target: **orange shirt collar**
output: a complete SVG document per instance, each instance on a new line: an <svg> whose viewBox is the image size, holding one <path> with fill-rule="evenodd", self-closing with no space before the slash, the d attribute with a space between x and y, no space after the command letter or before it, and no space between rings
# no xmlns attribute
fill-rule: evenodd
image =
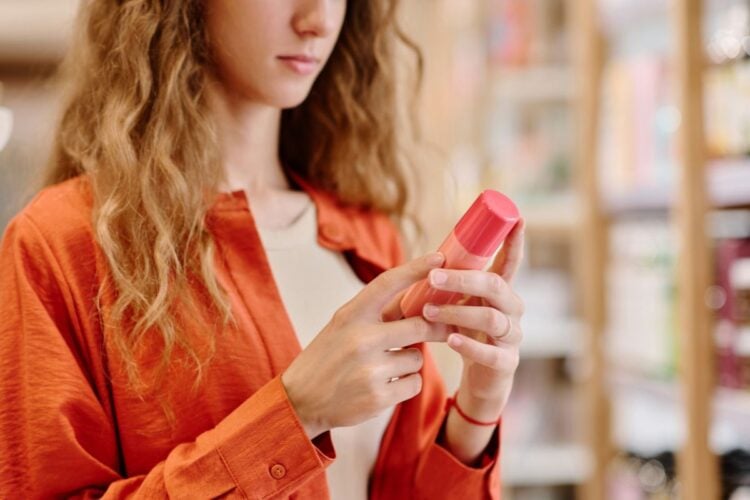
<svg viewBox="0 0 750 500"><path fill-rule="evenodd" d="M333 194L322 190L314 186L293 171L289 170L287 172L296 184L309 195L317 210L317 226L318 242L325 247L337 251L341 251L355 249L357 253L366 258L374 256L377 263L380 259L375 256L363 255L362 248L358 248L356 228L346 210L342 207ZM241 210L251 211L246 192L242 190L235 191L219 193L209 212L217 212Z"/></svg>

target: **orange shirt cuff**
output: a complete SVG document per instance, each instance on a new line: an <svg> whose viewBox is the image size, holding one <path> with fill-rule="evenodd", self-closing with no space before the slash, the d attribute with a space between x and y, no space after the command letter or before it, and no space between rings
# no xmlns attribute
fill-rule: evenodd
<svg viewBox="0 0 750 500"><path fill-rule="evenodd" d="M335 460L336 456L329 430L310 441L289 399L281 380L281 376L277 375L216 426L212 437L223 462L236 485L245 495L262 498L288 495L314 476L324 473L325 468Z"/></svg>

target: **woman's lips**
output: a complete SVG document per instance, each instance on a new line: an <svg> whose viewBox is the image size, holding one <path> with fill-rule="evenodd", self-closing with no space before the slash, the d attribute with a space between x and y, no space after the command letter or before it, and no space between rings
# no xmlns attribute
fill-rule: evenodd
<svg viewBox="0 0 750 500"><path fill-rule="evenodd" d="M302 55L291 55L287 56L278 56L279 59L292 70L301 75L308 75L314 72L317 68L319 63L318 59L310 56Z"/></svg>

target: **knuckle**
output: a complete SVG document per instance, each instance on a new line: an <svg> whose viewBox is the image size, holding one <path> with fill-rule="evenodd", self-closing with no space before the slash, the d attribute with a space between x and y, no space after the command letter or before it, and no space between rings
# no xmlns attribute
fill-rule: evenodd
<svg viewBox="0 0 750 500"><path fill-rule="evenodd" d="M487 308L486 313L486 322L488 331L495 333L499 333L503 331L503 319L501 313L496 309L491 308Z"/></svg>
<svg viewBox="0 0 750 500"><path fill-rule="evenodd" d="M490 290L494 292L500 292L502 289L504 284L502 278L498 274L494 273L490 273L488 278Z"/></svg>
<svg viewBox="0 0 750 500"><path fill-rule="evenodd" d="M469 284L469 280L466 273L460 272L455 274L453 277L450 272L449 274L448 283L454 281L457 288L461 289L465 289Z"/></svg>
<svg viewBox="0 0 750 500"><path fill-rule="evenodd" d="M368 337L363 337L357 344L357 351L360 357L365 358L370 357L373 352L373 347L372 343L366 338Z"/></svg>
<svg viewBox="0 0 750 500"><path fill-rule="evenodd" d="M414 330L420 338L427 336L430 330L430 326L428 322L424 318L420 317L416 317L414 323Z"/></svg>
<svg viewBox="0 0 750 500"><path fill-rule="evenodd" d="M350 352L352 352L358 359L365 358L371 351L371 347L367 339L367 335L349 335L349 341L351 344Z"/></svg>
<svg viewBox="0 0 750 500"><path fill-rule="evenodd" d="M342 306L334 312L331 319L331 323L335 325L340 327L346 323L349 316L349 311L351 307L350 302L348 302Z"/></svg>
<svg viewBox="0 0 750 500"><path fill-rule="evenodd" d="M380 384L382 378L379 370L374 366L369 366L364 369L364 373L363 377L367 388L370 394L377 394Z"/></svg>

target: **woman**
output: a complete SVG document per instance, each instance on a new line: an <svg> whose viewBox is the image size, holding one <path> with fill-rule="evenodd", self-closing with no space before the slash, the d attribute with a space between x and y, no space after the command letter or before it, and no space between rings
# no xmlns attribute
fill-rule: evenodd
<svg viewBox="0 0 750 500"><path fill-rule="evenodd" d="M498 498L499 417L506 403L518 359L522 303L509 285L522 254L522 225L511 235L489 271L434 271L444 263L441 254L429 254L406 263L396 224L404 214L405 192L394 130L394 81L389 67L395 38L394 3L335 0L90 0L82 9L80 39L67 64L73 84L57 135L47 185L11 222L0 246L0 386L0 491L19 497L88 496L308 498ZM439 307L435 315L401 320L397 305L406 288L429 275L433 286L469 294L464 304ZM425 345L427 341L447 342L463 359L464 371L455 406L447 407L444 386Z"/></svg>

